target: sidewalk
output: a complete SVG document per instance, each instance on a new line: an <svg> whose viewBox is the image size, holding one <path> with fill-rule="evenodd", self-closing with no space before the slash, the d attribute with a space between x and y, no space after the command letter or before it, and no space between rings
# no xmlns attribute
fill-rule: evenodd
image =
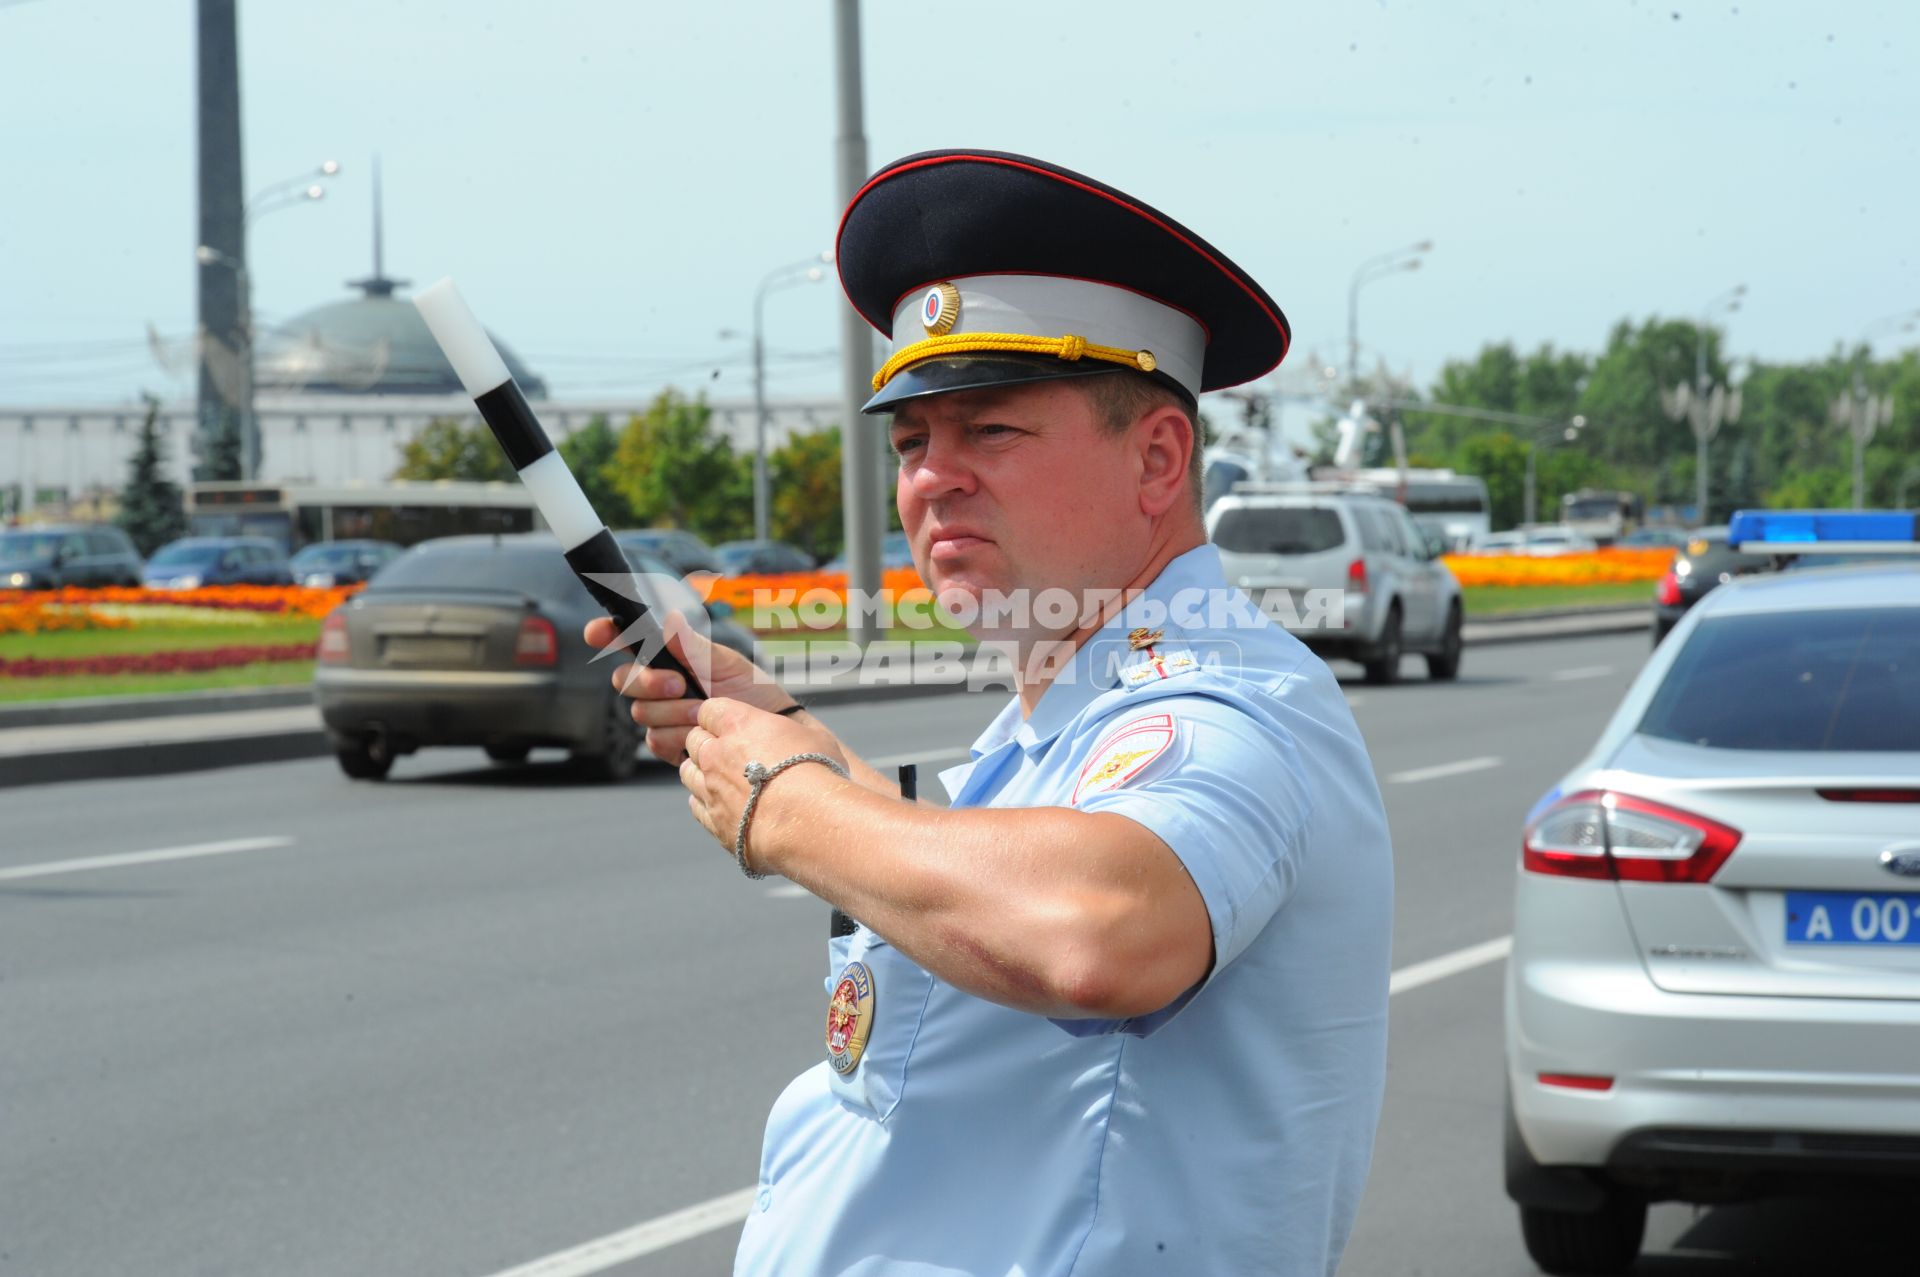
<svg viewBox="0 0 1920 1277"><path fill-rule="evenodd" d="M103 698L0 706L0 788L68 780L162 774L324 756L332 751L308 686ZM871 700L963 692L974 686L1007 687L1003 670L991 660L957 659L950 653L915 652L909 661L904 648L861 669L830 657L810 660L804 670L782 669L784 686L801 699L822 707ZM1468 623L1463 634L1469 649L1508 643L1649 630L1650 608L1631 605L1489 618Z"/></svg>

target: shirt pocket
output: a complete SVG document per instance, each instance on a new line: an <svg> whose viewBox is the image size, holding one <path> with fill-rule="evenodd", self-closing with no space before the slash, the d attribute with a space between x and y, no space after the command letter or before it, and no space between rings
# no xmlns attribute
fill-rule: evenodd
<svg viewBox="0 0 1920 1277"><path fill-rule="evenodd" d="M857 1063L843 1075L829 1060L828 1078L837 1101L854 1113L884 1122L902 1099L908 1064L932 991L933 977L881 938L862 927L846 951L846 961L830 976L829 999L855 963L863 965L871 988L871 1025Z"/></svg>

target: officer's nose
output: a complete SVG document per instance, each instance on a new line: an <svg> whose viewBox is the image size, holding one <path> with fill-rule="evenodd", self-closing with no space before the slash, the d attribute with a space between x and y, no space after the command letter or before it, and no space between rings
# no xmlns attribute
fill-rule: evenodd
<svg viewBox="0 0 1920 1277"><path fill-rule="evenodd" d="M921 501L968 495L977 489L977 477L966 455L964 433L936 431L931 431L907 477L914 496Z"/></svg>

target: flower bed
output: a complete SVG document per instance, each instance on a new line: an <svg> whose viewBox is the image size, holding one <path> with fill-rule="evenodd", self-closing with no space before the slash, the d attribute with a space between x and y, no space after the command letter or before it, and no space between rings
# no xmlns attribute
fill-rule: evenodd
<svg viewBox="0 0 1920 1277"><path fill-rule="evenodd" d="M20 594L19 602L67 605L107 604L181 606L324 617L363 587L356 585L323 589L297 586L213 586L187 590L157 590L133 587L67 588L50 591L30 591Z"/></svg>
<svg viewBox="0 0 1920 1277"><path fill-rule="evenodd" d="M1675 551L1665 548L1643 549L1606 548L1590 552L1543 557L1509 556L1447 555L1442 559L1462 586L1575 586L1608 583L1648 582L1658 580L1671 564Z"/></svg>
<svg viewBox="0 0 1920 1277"><path fill-rule="evenodd" d="M24 678L126 674L165 674L213 670L271 662L307 661L314 659L317 644L305 643L240 645L154 652L120 653L84 657L0 659L0 678Z"/></svg>
<svg viewBox="0 0 1920 1277"><path fill-rule="evenodd" d="M131 620L85 607L53 605L39 602L22 603L0 603L0 635L34 635L44 633L107 629L129 629L134 625Z"/></svg>

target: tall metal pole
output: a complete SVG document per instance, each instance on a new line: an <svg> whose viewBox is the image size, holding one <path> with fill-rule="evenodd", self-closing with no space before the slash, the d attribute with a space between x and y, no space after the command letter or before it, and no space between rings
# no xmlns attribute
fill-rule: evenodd
<svg viewBox="0 0 1920 1277"><path fill-rule="evenodd" d="M1695 412L1690 420L1696 439L1696 504L1698 525L1705 527L1708 522L1709 490L1709 430L1703 426L1701 419L1708 402L1709 392L1706 357L1706 330L1707 318L1703 316L1696 330Z"/></svg>
<svg viewBox="0 0 1920 1277"><path fill-rule="evenodd" d="M236 0L197 0L198 241L243 264L246 256L237 39ZM210 364L223 350L238 353L245 334L241 310L243 285L238 272L214 262L202 263L198 279L198 312L201 337L197 394L198 450L204 458L231 418L245 431L242 405L229 403L220 391ZM200 478L208 477L203 464L195 468Z"/></svg>
<svg viewBox="0 0 1920 1277"><path fill-rule="evenodd" d="M1529 527L1535 524L1537 515L1536 494L1536 455L1538 447L1537 435L1535 439L1529 440L1525 473L1524 525Z"/></svg>
<svg viewBox="0 0 1920 1277"><path fill-rule="evenodd" d="M844 419L843 434L843 495L845 548L850 596L876 597L880 587L880 543L884 528L880 505L879 432L863 430L860 409L871 393L872 351L871 329L849 303L843 309L842 342ZM838 114L838 130L836 139L837 189L841 209L850 203L869 173L863 119L860 36L858 0L834 0ZM864 648L879 637L878 619L861 608L848 617L848 639Z"/></svg>
<svg viewBox="0 0 1920 1277"><path fill-rule="evenodd" d="M770 499L767 460L767 412L765 400L765 385L763 323L764 304L767 288L764 281L755 296L753 340L754 392L756 428L753 470L754 534L756 540L769 540L769 505Z"/></svg>

